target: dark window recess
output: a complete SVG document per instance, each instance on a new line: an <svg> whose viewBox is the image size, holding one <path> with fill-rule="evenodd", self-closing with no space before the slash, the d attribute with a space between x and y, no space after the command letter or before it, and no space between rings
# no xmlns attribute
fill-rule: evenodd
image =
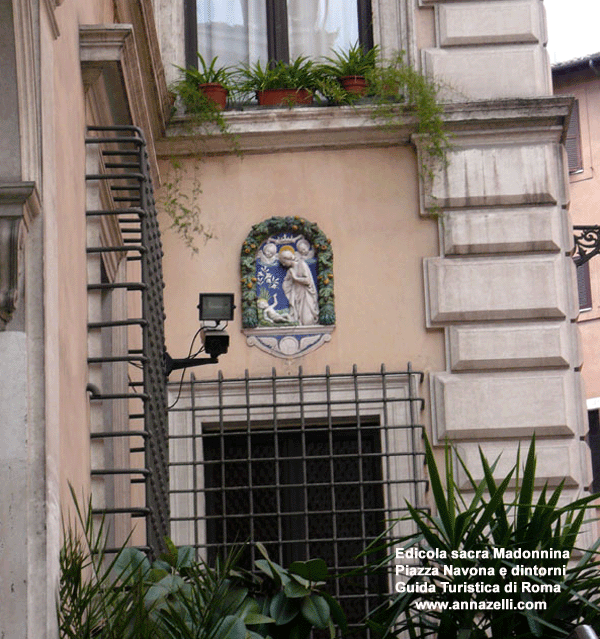
<svg viewBox="0 0 600 639"><path fill-rule="evenodd" d="M87 218L116 217L124 241L114 246L87 247L87 253L124 256L129 266L127 282L105 282L87 284L89 290L125 289L135 297L136 315L116 322L107 317L98 323L88 325L89 329L100 329L104 332L124 326L138 331L139 348L130 348L127 353L115 357L108 353L88 358L88 363L109 366L113 363L127 363L129 380L127 392L114 394L102 389L90 395L91 402L109 403L126 399L129 405L128 430L116 432L107 428L106 432L94 432L91 437L99 439L122 438L130 444L130 467L93 469L92 475L107 477L128 476L134 494L140 492L132 485L143 484L143 503L116 509L106 507L93 512L103 515L126 513L146 521L146 544L156 556L164 546L164 538L169 535L169 486L166 387L164 377L164 319L162 257L162 247L145 140L140 129L133 126L89 127L85 144L98 147L103 169L98 175L86 175L87 181L103 180L110 191L114 208L86 211Z"/></svg>
<svg viewBox="0 0 600 639"><path fill-rule="evenodd" d="M589 265L589 260L576 267L578 292L579 310L583 311L592 310L592 300L590 276Z"/></svg>
<svg viewBox="0 0 600 639"><path fill-rule="evenodd" d="M592 488L592 492L600 492L600 427L599 410L589 410L588 413L589 428L588 437L588 443L591 449L592 469L593 477Z"/></svg>
<svg viewBox="0 0 600 639"><path fill-rule="evenodd" d="M355 557L364 550L364 539L372 540L384 531L385 522L379 425L363 423L360 428L316 426L302 430L293 428L275 433L206 435L203 439L207 529L207 541L214 551L248 539L262 541L271 555L288 567L292 562L319 557L342 571L355 567ZM366 612L364 602L364 578L341 583L345 606L351 617L350 622L358 623ZM366 591L376 596L387 591L386 575L369 576Z"/></svg>
<svg viewBox="0 0 600 639"><path fill-rule="evenodd" d="M575 100L570 120L565 144L568 158L568 165L569 173L575 173L583 170L582 150L580 124L579 101Z"/></svg>

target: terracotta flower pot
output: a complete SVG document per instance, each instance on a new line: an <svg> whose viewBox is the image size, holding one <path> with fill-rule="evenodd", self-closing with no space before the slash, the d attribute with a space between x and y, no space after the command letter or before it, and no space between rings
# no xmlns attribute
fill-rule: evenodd
<svg viewBox="0 0 600 639"><path fill-rule="evenodd" d="M305 89L269 89L262 91L258 91L257 96L259 105L264 106L279 106L310 105L313 101L313 96L311 92Z"/></svg>
<svg viewBox="0 0 600 639"><path fill-rule="evenodd" d="M364 76L344 76L340 78L340 82L342 86L347 92L358 95L362 96L366 94L368 86L366 80Z"/></svg>
<svg viewBox="0 0 600 639"><path fill-rule="evenodd" d="M220 83L209 83L205 84L200 84L199 89L209 101L215 104L218 109L222 110L226 107L228 91Z"/></svg>

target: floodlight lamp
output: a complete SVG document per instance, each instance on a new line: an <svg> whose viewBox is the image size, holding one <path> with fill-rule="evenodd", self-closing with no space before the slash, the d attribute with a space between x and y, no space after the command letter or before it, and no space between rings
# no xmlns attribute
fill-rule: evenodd
<svg viewBox="0 0 600 639"><path fill-rule="evenodd" d="M228 293L200 293L198 306L199 312L199 321L213 321L218 323L222 321L228 321L233 320L233 315L235 307L234 302L234 294Z"/></svg>

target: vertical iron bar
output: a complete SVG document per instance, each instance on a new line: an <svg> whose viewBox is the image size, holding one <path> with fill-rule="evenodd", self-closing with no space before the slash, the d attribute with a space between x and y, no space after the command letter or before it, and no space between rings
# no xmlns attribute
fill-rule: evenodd
<svg viewBox="0 0 600 639"><path fill-rule="evenodd" d="M334 562L336 567L339 566L339 555L337 541L338 525L337 516L337 503L335 491L335 472L334 455L333 424L331 392L331 376L330 367L327 365L325 376L326 398L327 423L328 443L328 456L330 483L330 492L332 507L332 515L334 546ZM339 580L336 580L336 596L339 596Z"/></svg>
<svg viewBox="0 0 600 639"><path fill-rule="evenodd" d="M298 388L299 398L300 420L301 463L302 485L302 492L303 494L302 503L304 535L305 556L307 560L311 558L310 547L308 491L307 456L305 415L303 375L302 367L298 368Z"/></svg>
<svg viewBox="0 0 600 639"><path fill-rule="evenodd" d="M274 452L275 462L275 483L276 505L276 510L278 539L283 540L283 529L281 495L281 488L280 467L281 459L279 447L277 401L277 391L276 387L277 381L277 375L275 367L273 367L271 378L272 401L273 421ZM283 556L284 556L282 544L279 547L278 559L279 563L283 563Z"/></svg>
<svg viewBox="0 0 600 639"><path fill-rule="evenodd" d="M352 374L353 378L354 397L356 420L357 424L358 460L359 492L360 503L359 507L362 515L360 523L362 540L366 540L365 512L364 489L363 458L362 450L361 411L359 395L359 391L357 365L353 364ZM366 593L368 590L368 578L365 574L363 577L363 586Z"/></svg>
<svg viewBox="0 0 600 639"><path fill-rule="evenodd" d="M226 545L228 541L227 530L227 491L225 490L226 484L226 456L225 454L226 448L223 413L224 409L223 402L223 386L224 382L222 370L219 370L218 377L218 415L219 449L219 454L221 481L222 523L221 521L222 535L222 543Z"/></svg>
<svg viewBox="0 0 600 639"><path fill-rule="evenodd" d="M246 368L244 379L245 388L246 418L247 448L248 496L249 500L249 506L250 540L253 542L259 541L255 535L255 516L252 472L253 450L251 432L252 432L251 415L251 405L250 382L249 370ZM253 566L255 559L255 543L250 544L250 565Z"/></svg>
<svg viewBox="0 0 600 639"><path fill-rule="evenodd" d="M192 481L193 512L194 518L193 524L194 530L194 547L197 553L200 545L199 526L201 521L198 505L199 494L198 479L198 472L204 473L204 466L199 465L201 461L198 457L197 452L197 447L199 443L196 422L197 418L196 413L195 382L196 379L194 373L191 373L189 382L190 386L192 421L192 472L193 476ZM204 538L207 540L207 531L205 530Z"/></svg>
<svg viewBox="0 0 600 639"><path fill-rule="evenodd" d="M418 465L416 431L418 421L415 414L415 381L411 362L408 362L407 367L408 374L409 406L411 441L411 449L413 465L413 475L414 507L422 506L422 501L420 498L418 481L420 473ZM419 401L417 397L416 401Z"/></svg>
<svg viewBox="0 0 600 639"><path fill-rule="evenodd" d="M391 483L392 471L391 457L390 452L392 449L390 438L394 438L395 434L390 432L390 422L388 412L387 381L385 365L382 364L380 370L382 388L383 410L383 423L381 426L384 442L382 452L385 458L384 461L385 465L384 490L385 499L384 506L387 520L392 519L392 487Z"/></svg>

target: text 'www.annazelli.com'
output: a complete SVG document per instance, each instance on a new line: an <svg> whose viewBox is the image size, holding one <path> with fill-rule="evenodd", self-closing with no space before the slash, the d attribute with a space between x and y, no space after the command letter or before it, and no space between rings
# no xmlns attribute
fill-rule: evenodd
<svg viewBox="0 0 600 639"><path fill-rule="evenodd" d="M508 598L495 601L455 601L451 602L445 601L441 601L421 600L415 601L415 607L419 610L427 611L462 610L474 610L478 611L489 610L546 610L547 606L547 602L543 601L514 601Z"/></svg>

